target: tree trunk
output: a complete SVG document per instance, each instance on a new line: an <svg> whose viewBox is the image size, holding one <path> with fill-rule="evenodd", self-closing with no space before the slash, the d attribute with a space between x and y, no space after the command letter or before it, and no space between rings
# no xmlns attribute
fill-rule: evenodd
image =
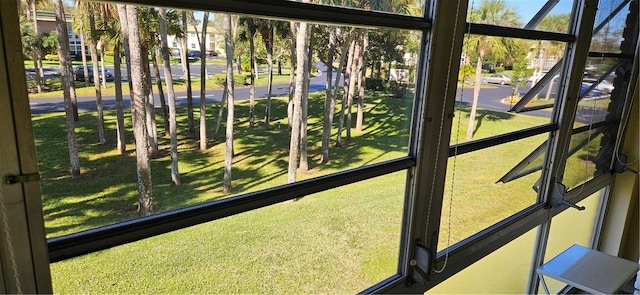
<svg viewBox="0 0 640 295"><path fill-rule="evenodd" d="M303 96L301 102L301 110L302 114L300 124L300 158L299 169L304 172L308 171L309 167L308 160L308 121L307 123L308 115L309 91L311 65L315 40L314 35L314 27L312 24L309 29L308 46L308 51L305 61L305 69L303 89Z"/></svg>
<svg viewBox="0 0 640 295"><path fill-rule="evenodd" d="M56 21L56 29L58 37L58 49L59 55L61 76L64 84L63 88L65 112L65 118L67 133L67 138L69 153L71 173L72 177L76 178L80 176L80 164L75 129L75 123L73 113L73 108L72 101L76 94L72 73L72 64L70 58L68 32L62 0L55 0L54 5Z"/></svg>
<svg viewBox="0 0 640 295"><path fill-rule="evenodd" d="M143 87L146 106L145 110L146 112L146 124L150 155L155 156L159 152L157 137L157 129L155 117L155 110L153 93L148 54L149 50L148 43L143 40L141 48L143 71Z"/></svg>
<svg viewBox="0 0 640 295"><path fill-rule="evenodd" d="M223 22L225 34L225 49L227 53L227 77L226 81L227 93L227 108L228 106L226 126L225 163L223 182L223 193L230 193L232 188L231 182L232 180L232 162L234 153L233 150L233 132L234 110L234 88L233 65L233 58L234 46L231 34L231 15L225 13Z"/></svg>
<svg viewBox="0 0 640 295"><path fill-rule="evenodd" d="M182 52L183 58L184 77L187 88L187 109L188 127L188 131L191 136L195 135L195 126L193 110L193 97L192 93L190 71L190 67L187 55L188 50L187 37L187 27L188 25L187 12L183 10L183 30L186 34L182 40L184 51Z"/></svg>
<svg viewBox="0 0 640 295"><path fill-rule="evenodd" d="M357 30L355 40L354 38L353 55L350 59L350 67L348 92L345 92L347 100L346 128L346 142L347 144L351 142L351 130L353 125L352 122L352 109L354 97L356 82L359 74L358 69L358 64L360 57L360 53L361 49L360 45L360 41L361 31Z"/></svg>
<svg viewBox="0 0 640 295"><path fill-rule="evenodd" d="M161 8L159 13L160 17L161 43L161 50L165 80L167 89L169 116L170 153L171 157L171 177L173 185L180 185L181 183L178 164L177 133L176 105L175 94L172 82L172 77L170 63L170 57L167 39L167 34L166 9Z"/></svg>
<svg viewBox="0 0 640 295"><path fill-rule="evenodd" d="M359 61L358 72L359 72L358 79L358 89L357 108L356 129L359 133L363 131L364 102L365 89L366 85L366 71L368 44L368 34L365 32L363 32L362 48Z"/></svg>
<svg viewBox="0 0 640 295"><path fill-rule="evenodd" d="M348 110L347 104L348 100L349 92L354 90L350 89L351 81L351 68L353 63L353 59L355 48L355 37L350 39L347 62L345 66L343 87L344 91L342 99L340 114L339 119L337 136L336 145L340 147L343 145L342 138L342 132L345 127L345 111ZM356 32L351 32L355 36Z"/></svg>
<svg viewBox="0 0 640 295"><path fill-rule="evenodd" d="M93 79L94 87L96 95L96 104L98 120L98 139L100 144L104 144L106 142L104 124L104 116L103 111L100 78L97 49L97 40L98 38L95 26L95 18L93 13L89 13L90 30L91 38L89 45L93 68Z"/></svg>
<svg viewBox="0 0 640 295"><path fill-rule="evenodd" d="M126 135L124 123L123 97L122 88L122 83L121 81L122 77L120 65L120 45L118 41L114 48L114 71L115 91L116 111L117 143L117 152L122 155L126 153Z"/></svg>
<svg viewBox="0 0 640 295"><path fill-rule="evenodd" d="M322 146L321 144L321 163L327 163L329 160L329 144L333 119L335 111L335 100L333 94L332 84L333 80L333 62L335 53L336 39L336 33L337 29L335 26L331 26L328 44L328 49L326 65L326 79L324 108L323 119ZM339 74L337 74L338 78Z"/></svg>
<svg viewBox="0 0 640 295"><path fill-rule="evenodd" d="M268 38L265 42L265 47L267 54L268 73L267 92L266 104L265 115L265 128L268 129L270 125L271 115L271 98L273 83L273 41L274 36L273 32L273 24L269 24L269 27L267 31L267 36L266 38L263 31L263 39Z"/></svg>
<svg viewBox="0 0 640 295"><path fill-rule="evenodd" d="M255 33L252 29L248 29L250 30L249 35L249 40L250 62L251 67L250 80L251 84L250 89L250 100L249 119L250 127L254 127L255 119L255 83L257 72L255 53L255 45L254 43Z"/></svg>
<svg viewBox="0 0 640 295"><path fill-rule="evenodd" d="M86 56L85 39L85 35L83 31L80 32L81 52L81 57L83 68L83 79L85 83L85 87L90 87L89 74L87 60Z"/></svg>
<svg viewBox="0 0 640 295"><path fill-rule="evenodd" d="M206 116L206 57L201 55L200 62L201 60L200 81L200 136L200 150L204 152L207 148ZM208 22L209 12L204 12L202 27L202 38L200 38L200 50L203 55L206 51L206 42L207 26Z"/></svg>
<svg viewBox="0 0 640 295"><path fill-rule="evenodd" d="M34 29L34 37L37 39L35 48L33 51L33 58L35 74L35 80L38 94L42 92L42 87L44 83L44 78L42 66L42 50L41 39L38 28L37 23L37 16L36 1L32 0L30 3L30 8L32 12L32 18Z"/></svg>
<svg viewBox="0 0 640 295"><path fill-rule="evenodd" d="M163 89L162 81L159 66L157 59L157 54L153 54L152 59L153 66L156 79L156 85L158 89L159 98L161 105L163 121L164 130L165 136L169 136L170 134L169 128L170 130L169 122L167 105ZM156 52L156 50L153 51Z"/></svg>
<svg viewBox="0 0 640 295"><path fill-rule="evenodd" d="M290 41L290 64L289 95L288 104L287 108L288 130L291 130L293 117L293 101L295 90L295 85L296 59L296 47L295 38L292 37ZM292 21L290 23L290 30L291 36L296 36L297 32L296 23Z"/></svg>
<svg viewBox="0 0 640 295"><path fill-rule="evenodd" d="M118 13L120 21L122 37L125 56L126 65L127 71L127 79L130 93L132 93L132 84L130 55L129 36L129 32L126 5L121 4L117 4Z"/></svg>
<svg viewBox="0 0 640 295"><path fill-rule="evenodd" d="M143 64L143 60L146 55L141 49L141 41L138 22L138 9L134 6L127 6L127 13L131 59L131 74L133 89L131 94L132 114L134 125L133 129L134 133L136 149L136 163L138 182L138 190L139 194L138 203L138 215L143 216L149 215L153 212L152 203L152 191L151 168L148 150L148 140L146 124L146 103L143 77L144 73Z"/></svg>
<svg viewBox="0 0 640 295"><path fill-rule="evenodd" d="M482 63L484 55L484 50L480 49L478 57L478 60L476 64L476 73L474 87L473 99L472 106L469 117L469 122L468 129L466 135L466 140L472 139L474 133L475 119L480 88L481 80L481 75Z"/></svg>
<svg viewBox="0 0 640 295"><path fill-rule="evenodd" d="M225 83L222 97L221 98L219 105L219 109L215 127L213 135L214 135L214 138L217 138L217 134L218 134L221 123L224 110L227 99L228 93L228 85Z"/></svg>
<svg viewBox="0 0 640 295"><path fill-rule="evenodd" d="M300 132L303 112L301 108L304 89L303 91L305 72L309 72L305 67L308 52L307 47L307 40L308 24L305 22L300 22L297 29L296 40L296 54L298 63L296 67L296 80L294 100L294 109L289 154L288 177L288 183L292 183L296 181L296 177L298 164L298 159L300 139Z"/></svg>
<svg viewBox="0 0 640 295"><path fill-rule="evenodd" d="M103 80L102 78L102 87L106 88L106 73L106 69L104 63L104 51L106 50L104 45L102 45L99 54L100 66L101 64L100 68L102 76L103 77L105 77Z"/></svg>

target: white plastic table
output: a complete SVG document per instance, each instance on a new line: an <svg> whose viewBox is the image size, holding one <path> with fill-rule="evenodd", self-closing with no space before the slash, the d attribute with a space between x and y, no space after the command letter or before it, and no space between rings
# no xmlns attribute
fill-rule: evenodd
<svg viewBox="0 0 640 295"><path fill-rule="evenodd" d="M547 276L583 290L595 294L611 294L615 293L638 272L639 268L638 263L614 256L595 250L578 245L573 245L537 269L538 274L541 280L545 293L549 295L549 292L543 276Z"/></svg>

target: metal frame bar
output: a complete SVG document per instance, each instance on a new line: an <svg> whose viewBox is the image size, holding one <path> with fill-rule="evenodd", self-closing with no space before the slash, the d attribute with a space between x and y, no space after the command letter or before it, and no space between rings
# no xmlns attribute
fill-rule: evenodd
<svg viewBox="0 0 640 295"><path fill-rule="evenodd" d="M243 0L222 0L210 1L188 0L163 1L159 4L157 0L124 0L124 2L135 4L154 6L165 6L186 9L209 11L216 11L273 18L279 18L289 20L305 20L313 22L347 25L381 27L420 30L426 29L431 26L430 22L420 17L377 11L373 11L354 8L323 5L293 1L281 0L263 0L259 1Z"/></svg>
<svg viewBox="0 0 640 295"><path fill-rule="evenodd" d="M487 148L506 143L530 137L556 130L558 128L557 124L549 124L520 130L504 134L464 143L449 147L449 157L455 156Z"/></svg>
<svg viewBox="0 0 640 295"><path fill-rule="evenodd" d="M560 41L561 42L573 42L576 40L575 36L569 34L534 30L508 27L477 23L472 23L472 25L466 27L468 28L467 32L471 34L516 38L532 40Z"/></svg>

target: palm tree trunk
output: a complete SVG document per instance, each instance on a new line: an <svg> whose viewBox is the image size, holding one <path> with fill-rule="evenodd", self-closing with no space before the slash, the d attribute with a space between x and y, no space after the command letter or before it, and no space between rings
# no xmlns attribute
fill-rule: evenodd
<svg viewBox="0 0 640 295"><path fill-rule="evenodd" d="M326 79L324 108L323 119L322 146L321 144L321 163L327 163L329 160L329 144L333 119L335 111L335 100L333 94L332 84L333 80L333 64L335 52L336 40L336 33L337 29L335 26L331 26L328 44L328 49L326 65ZM337 74L338 78L339 74Z"/></svg>
<svg viewBox="0 0 640 295"><path fill-rule="evenodd" d="M357 39L361 36L360 31L358 31L355 40L354 38L353 57L350 62L349 86L349 90L347 96L347 105L346 128L346 141L347 143L351 142L351 130L353 125L352 122L352 111L355 89L357 78L359 73L358 68L358 63L360 59L360 50L361 52L360 41Z"/></svg>
<svg viewBox="0 0 640 295"><path fill-rule="evenodd" d="M187 109L188 127L188 131L190 135L195 135L195 127L193 109L193 97L191 85L190 68L187 55L188 48L187 39L187 28L188 26L187 11L183 11L183 31L185 32L185 36L182 40L182 44L184 49L182 53L183 54L182 61L183 59L184 77L187 88Z"/></svg>
<svg viewBox="0 0 640 295"><path fill-rule="evenodd" d="M118 153L122 155L126 153L126 136L124 122L123 97L122 88L122 84L121 80L122 76L120 66L120 45L118 42L114 48L114 73L115 89L116 111L117 143L117 149Z"/></svg>
<svg viewBox="0 0 640 295"><path fill-rule="evenodd" d="M207 143L206 120L206 56L201 56L201 68L200 75L201 79L200 94L200 150L203 151L207 149ZM206 38L208 23L209 12L204 12L202 27L202 38L200 38L200 48L202 55L206 50Z"/></svg>
<svg viewBox="0 0 640 295"><path fill-rule="evenodd" d="M167 37L166 10L161 8L160 13L161 49L165 81L167 89L169 116L170 153L171 157L171 174L172 184L177 185L181 185L178 163L177 134L176 104L175 93L172 82L172 77L170 65L170 60Z"/></svg>
<svg viewBox="0 0 640 295"><path fill-rule="evenodd" d="M311 61L313 54L313 49L315 40L314 35L314 29L312 24L309 30L308 52L304 64L305 70L304 74L303 95L301 102L301 110L300 133L300 158L299 169L302 171L308 171L308 152L307 148L308 144L307 140L307 127L309 92Z"/></svg>
<svg viewBox="0 0 640 295"><path fill-rule="evenodd" d="M163 123L165 136L169 136L170 134L169 128L170 130L169 122L167 106L164 93L163 88L160 70L159 68L159 64L157 60L157 54L153 54L152 59L153 66L156 79L156 85L158 89L159 98L161 105L163 119ZM153 50L157 53L159 51Z"/></svg>
<svg viewBox="0 0 640 295"><path fill-rule="evenodd" d="M473 100L471 110L469 116L469 122L468 129L466 135L466 140L472 139L474 133L475 119L477 108L479 93L480 92L481 76L482 64L484 56L484 50L480 49L479 52L478 59L476 65L476 71L474 87Z"/></svg>
<svg viewBox="0 0 640 295"><path fill-rule="evenodd" d="M364 104L364 100L366 80L366 71L367 57L366 53L368 49L368 34L365 32L363 32L362 48L359 62L358 71L359 72L358 79L358 89L359 89L357 101L357 108L356 129L358 132L362 132L363 128Z"/></svg>
<svg viewBox="0 0 640 295"><path fill-rule="evenodd" d="M97 49L97 32L95 26L95 18L93 12L89 13L90 30L91 38L89 46L92 61L93 69L93 77L94 87L96 95L96 104L98 119L98 139L100 144L104 144L106 142L104 124L104 115L102 103L102 98L99 69Z"/></svg>
<svg viewBox="0 0 640 295"><path fill-rule="evenodd" d="M287 108L288 130L291 130L293 117L293 101L295 89L295 85L296 59L296 47L295 38L292 37L290 41L290 64L289 95L288 104ZM291 36L296 36L297 32L296 23L292 21L290 23L290 32Z"/></svg>
<svg viewBox="0 0 640 295"><path fill-rule="evenodd" d="M37 25L37 16L36 1L32 0L30 2L30 8L32 12L32 19L34 27L34 36L37 40L36 47L33 52L33 56L35 75L35 80L38 94L42 92L42 87L44 83L43 78L44 78L42 66L42 53L41 38L39 33L39 29Z"/></svg>
<svg viewBox="0 0 640 295"><path fill-rule="evenodd" d="M213 135L215 139L216 138L220 127L225 106L227 100L228 92L228 86L225 82L223 93L223 94L220 101L219 106L218 114L214 131Z"/></svg>
<svg viewBox="0 0 640 295"><path fill-rule="evenodd" d="M273 29L273 24L269 24L268 35L268 42L265 42L265 46L267 54L268 73L267 92L266 104L265 115L265 128L269 128L271 117L271 98L273 83L273 36L274 38ZM263 39L265 38L263 35Z"/></svg>
<svg viewBox="0 0 640 295"><path fill-rule="evenodd" d="M152 203L152 185L150 160L148 150L148 140L146 124L146 103L144 85L144 77L143 60L146 55L141 49L141 42L140 33L138 29L138 12L137 7L127 5L127 14L129 34L131 67L132 89L131 98L132 110L132 114L134 125L134 133L136 149L136 163L138 182L138 215L143 216L149 215L153 212Z"/></svg>
<svg viewBox="0 0 640 295"><path fill-rule="evenodd" d="M85 40L85 35L83 31L80 32L81 52L81 56L83 67L83 72L84 76L85 87L89 87L90 85L88 67L86 55Z"/></svg>
<svg viewBox="0 0 640 295"><path fill-rule="evenodd" d="M347 62L345 68L343 87L344 91L342 100L338 126L336 145L339 146L343 146L342 137L342 132L345 127L345 111L348 110L347 105L349 92L354 90L351 86L352 77L351 76L352 72L351 67L352 67L355 48L355 38L350 39ZM354 36L358 33L355 32L351 32Z"/></svg>
<svg viewBox="0 0 640 295"><path fill-rule="evenodd" d="M296 37L296 54L298 63L296 69L296 82L294 100L294 107L290 144L289 153L288 176L288 183L292 183L296 181L296 175L297 173L301 123L303 119L302 104L305 72L309 72L305 67L308 53L307 46L307 40L308 24L305 22L300 22L298 25Z"/></svg>
<svg viewBox="0 0 640 295"><path fill-rule="evenodd" d="M73 114L73 109L72 100L76 96L74 82L72 76L72 66L70 57L68 33L62 0L55 0L54 5L56 21L56 29L58 37L58 44L61 76L64 84L63 88L65 112L65 120L67 132L67 140L69 152L71 173L72 177L75 178L80 176L80 164L75 129L75 122Z"/></svg>
<svg viewBox="0 0 640 295"><path fill-rule="evenodd" d="M249 119L250 127L254 127L255 119L255 83L257 72L255 53L255 46L254 42L255 34L250 28L249 41L250 61L251 67L250 80L251 84L250 89L250 100Z"/></svg>
<svg viewBox="0 0 640 295"><path fill-rule="evenodd" d="M131 58L129 42L129 32L126 5L121 4L117 4L118 14L120 21L122 36L126 64L127 72L127 79L130 92L132 94L132 87L131 66L131 61L130 63Z"/></svg>
<svg viewBox="0 0 640 295"><path fill-rule="evenodd" d="M143 82L144 97L146 106L145 108L146 114L146 124L150 155L155 156L159 152L157 137L157 127L155 117L155 110L150 67L148 55L149 49L147 43L143 41L141 45L142 62Z"/></svg>
<svg viewBox="0 0 640 295"><path fill-rule="evenodd" d="M223 22L225 33L225 47L227 62L227 77L226 82L227 86L227 105L228 111L227 111L225 151L225 164L223 180L223 193L230 193L232 188L232 162L234 153L233 150L233 132L234 110L234 88L233 65L233 57L234 47L231 35L231 15L225 13Z"/></svg>

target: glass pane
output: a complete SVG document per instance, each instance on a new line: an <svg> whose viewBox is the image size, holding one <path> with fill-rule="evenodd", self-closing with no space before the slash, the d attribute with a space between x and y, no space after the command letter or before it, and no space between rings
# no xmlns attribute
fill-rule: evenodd
<svg viewBox="0 0 640 295"><path fill-rule="evenodd" d="M563 33L567 33L569 28L569 20L573 4L572 0L549 1L547 0L531 0L527 1L517 0L507 0L505 1L470 1L468 9L468 18L470 22L488 24L509 27L522 28L528 25L530 29ZM554 6L539 20L533 18L544 7L547 2L553 2Z"/></svg>
<svg viewBox="0 0 640 295"><path fill-rule="evenodd" d="M570 208L555 216L552 220L544 261L547 262L560 253L574 244L581 245L590 248L592 242L594 227L597 221L599 209L603 196L603 191L599 191L588 197L577 204L587 209L580 211ZM545 277L545 281L551 292L555 294L567 285L547 277ZM544 291L541 285L538 290L541 295Z"/></svg>
<svg viewBox="0 0 640 295"><path fill-rule="evenodd" d="M157 134L158 152L151 159L152 206L155 213L288 184L290 149L292 137L289 126L288 109L291 67L291 42L290 23L268 19L232 16L239 23L234 52L226 52L222 13L210 13L207 35L214 38L200 38L205 12L194 12L195 19L201 24L187 26L186 40L168 35L168 44L176 44L178 48L172 48L171 69L176 96L178 168L182 185L173 185L171 174L170 138L166 133L159 91L154 81L152 90L155 100L155 129L149 128L151 134ZM309 34L314 40L309 93L306 142L307 168L298 162L295 180L303 180L407 156L415 86L415 73L421 32L407 30L337 27L314 24ZM126 151L123 156L117 153L117 124L114 93L116 83L127 79L126 65L121 63L122 77L115 78L114 51L111 47L104 51L104 68L108 70L106 87L102 87L105 143L99 145L99 122L94 85L85 85L81 54L77 53L76 70L70 76L76 79L79 107L79 121L75 123L81 170L80 178L69 177L69 159L59 71L47 76L47 83L58 86L57 90L31 94L35 134L42 178L45 219L49 238L137 217L138 195L135 148L129 107L125 108L124 125ZM220 112L226 78L227 55L231 55L235 81L232 172L230 193L224 192L227 108ZM188 120L187 85L182 64L189 65L194 105L194 129L190 131ZM204 86L206 101L206 149L202 150L200 127L200 104L202 77L206 77ZM139 15L158 22L156 8L142 7ZM336 93L335 108L325 104L328 74L330 76L331 97ZM255 104L251 99L251 66L256 64L255 95ZM180 28L183 14L168 10L176 30ZM253 36L255 63L251 62L250 28L256 29ZM161 78L150 72L156 81L163 81L164 67L159 59ZM125 106L130 103L126 81L123 85ZM206 52L201 52L199 40L205 40ZM80 15L70 11L69 22ZM329 56L330 40L336 53ZM345 87L354 91L343 97ZM57 62L46 63L57 70ZM346 74L350 76L350 83L344 83ZM273 85L268 87L270 71ZM329 40L332 30L337 38ZM121 30L115 21L114 31ZM203 76L201 70L203 63L206 68ZM325 143L323 150L323 135L328 139ZM331 117L332 123L324 127ZM100 34L110 33L101 29Z"/></svg>
<svg viewBox="0 0 640 295"><path fill-rule="evenodd" d="M171 294L195 293L202 294L270 293L276 294L301 293L353 294L395 274L397 270L405 185L407 175L404 171L311 195L294 202L286 202L95 253L50 265L55 293L112 294L156 293Z"/></svg>
<svg viewBox="0 0 640 295"><path fill-rule="evenodd" d="M562 182L569 190L582 184L596 176L608 171L608 164L605 171L601 169L597 170L596 162L599 156L605 158L600 160L610 164L611 158L606 159L606 155L599 155L601 147L603 128L594 128L586 131L577 133L572 135L570 145L569 156L567 160Z"/></svg>
<svg viewBox="0 0 640 295"><path fill-rule="evenodd" d="M472 35L464 39L464 44L456 98L458 103L456 107L461 113L453 124L459 128L453 131L452 138L453 143L471 139L475 140L550 123L551 111L546 110L529 113L525 116L519 116L508 112L531 88L532 83L537 82L540 77L534 77L534 73L542 73L547 66L552 67L554 63L539 62L544 59L539 52L539 48L547 48L546 52L551 52L551 43L540 44L536 41L532 41L512 38ZM550 91L550 99L542 98L536 104L549 104L556 95L556 91ZM561 58L558 56L548 57L553 60ZM473 112L475 103L477 110ZM557 88L557 83L551 87ZM507 50L506 54L501 50ZM474 120L470 122L472 115ZM546 89L543 96L547 94Z"/></svg>
<svg viewBox="0 0 640 295"><path fill-rule="evenodd" d="M540 176L539 171L506 183L497 183L499 179L531 152L531 147L540 145L547 137L546 133L537 136L449 158L446 181L438 249L441 250L490 226L536 203L537 195L532 187ZM451 217L448 213L451 205Z"/></svg>
<svg viewBox="0 0 640 295"><path fill-rule="evenodd" d="M426 292L425 294L526 294L529 272L530 272L537 229L533 229L519 237L449 278L443 282Z"/></svg>
<svg viewBox="0 0 640 295"><path fill-rule="evenodd" d="M617 10L622 2L626 2L622 0L611 0L607 1L599 1L598 8L594 25L594 32L591 44L590 51L606 53L620 53L620 40L622 40L622 34L626 24L625 23L629 9L629 5L627 3L618 13Z"/></svg>

